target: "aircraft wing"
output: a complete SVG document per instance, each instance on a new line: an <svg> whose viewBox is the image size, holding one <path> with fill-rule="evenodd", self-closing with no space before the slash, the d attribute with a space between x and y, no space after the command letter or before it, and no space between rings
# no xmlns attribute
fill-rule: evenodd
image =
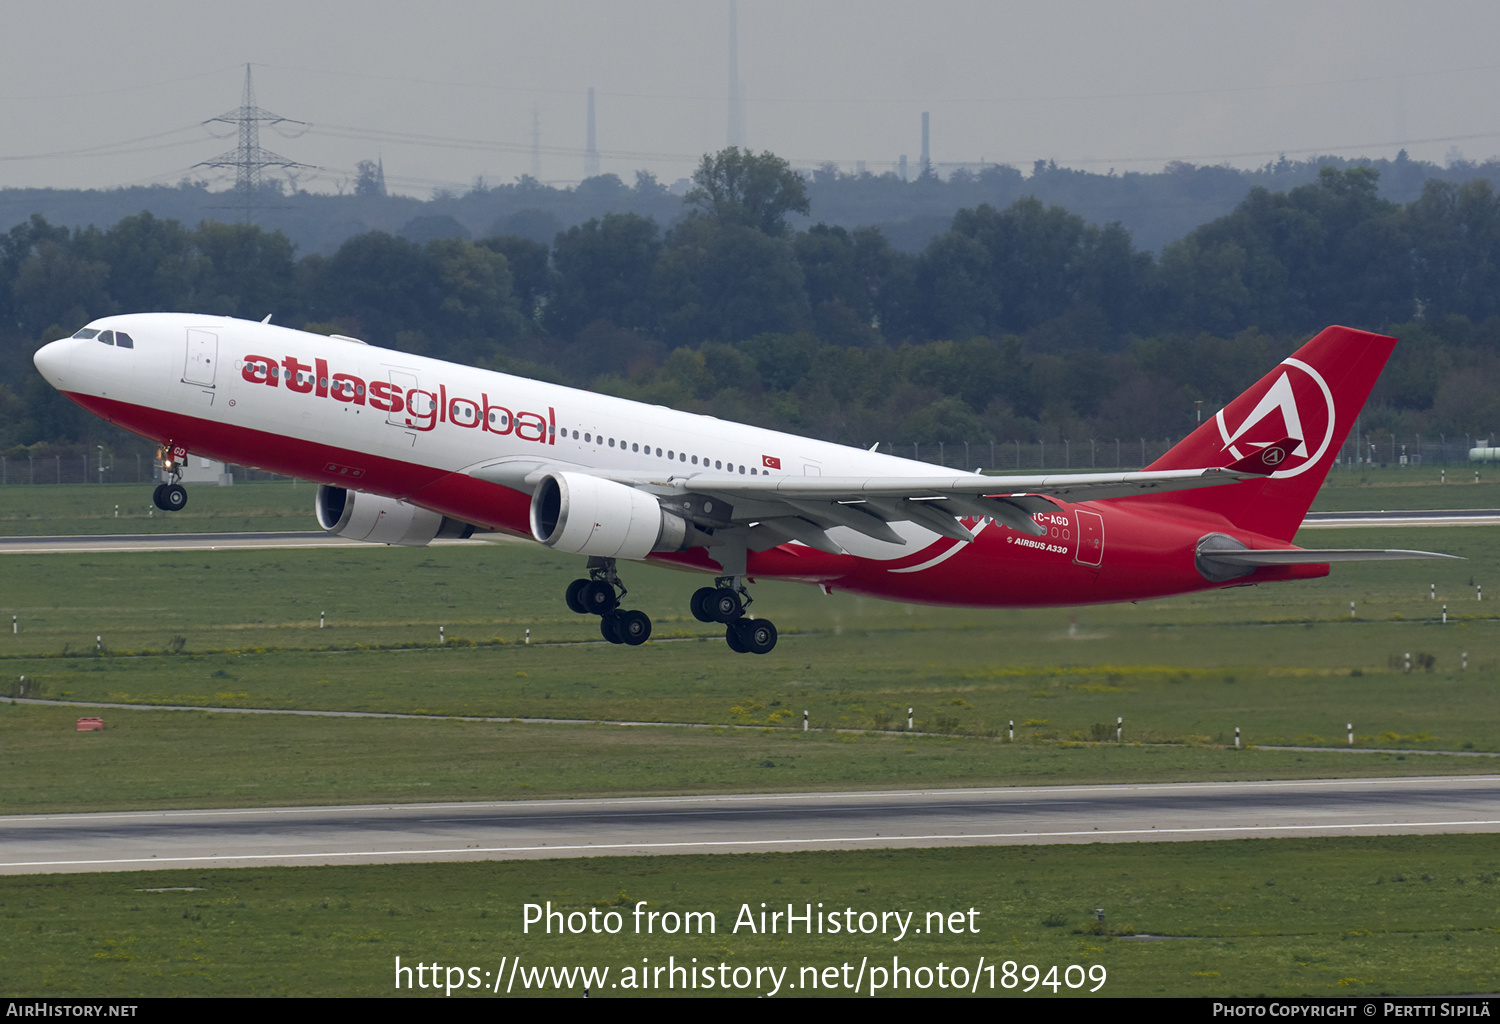
<svg viewBox="0 0 1500 1024"><path fill-rule="evenodd" d="M845 477L780 475L748 478L720 473L702 473L674 482L676 492L712 495L732 504L738 518L752 515L758 523L815 547L829 549L827 539L817 534L833 526L845 526L882 541L905 543L888 524L905 520L960 541L972 540L974 535L959 518L989 518L1029 535L1040 536L1047 531L1032 515L1057 510L1052 498L1076 502L1232 484L1264 475L1213 468L1201 470L1031 476L997 476ZM808 524L817 529L809 538Z"/></svg>
<svg viewBox="0 0 1500 1024"><path fill-rule="evenodd" d="M1040 536L1047 531L1032 515L1057 509L1052 498L1076 502L1226 485L1264 476L1269 470L1240 467L1144 472L994 476L971 474L900 477L856 477L775 475L757 476L707 472L601 470L531 459L511 459L468 468L469 475L528 493L548 472L574 472L601 477L657 494L665 506L705 526L752 525L766 546L794 539L825 551L843 551L825 532L841 525L881 541L907 543L889 524L906 521L959 541L973 540L974 533L958 521L963 518L990 518L1029 535Z"/></svg>

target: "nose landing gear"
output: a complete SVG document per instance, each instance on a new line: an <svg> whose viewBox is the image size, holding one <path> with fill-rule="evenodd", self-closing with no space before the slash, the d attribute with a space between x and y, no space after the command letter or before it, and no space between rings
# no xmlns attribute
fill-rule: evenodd
<svg viewBox="0 0 1500 1024"><path fill-rule="evenodd" d="M168 443L157 448L155 464L169 480L157 486L153 494L153 504L164 511L179 511L187 504L187 492L180 482L184 463L187 456L186 448Z"/></svg>
<svg viewBox="0 0 1500 1024"><path fill-rule="evenodd" d="M650 638L652 627L651 620L644 612L619 609L620 602L627 592L616 571L616 559L591 557L588 564L589 578L574 580L567 588L565 597L569 608L578 614L595 614L600 616L600 631L603 638L610 643L638 646Z"/></svg>

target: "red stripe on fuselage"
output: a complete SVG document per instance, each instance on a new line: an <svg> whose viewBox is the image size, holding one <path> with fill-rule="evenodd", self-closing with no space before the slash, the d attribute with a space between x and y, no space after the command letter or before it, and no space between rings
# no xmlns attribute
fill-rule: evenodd
<svg viewBox="0 0 1500 1024"><path fill-rule="evenodd" d="M413 501L435 511L481 527L529 537L529 498L515 491L446 470L254 429L98 397L64 392L71 400L106 420L160 444L170 440L186 447L193 454L339 487L351 486L349 477L325 469L331 463L357 466L363 470L357 489Z"/></svg>

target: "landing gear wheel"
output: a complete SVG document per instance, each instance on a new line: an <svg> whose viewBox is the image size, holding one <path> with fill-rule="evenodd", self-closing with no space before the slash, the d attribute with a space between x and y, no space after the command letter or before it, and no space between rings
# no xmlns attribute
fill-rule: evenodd
<svg viewBox="0 0 1500 1024"><path fill-rule="evenodd" d="M616 622L615 629L625 644L637 647L648 640L651 634L652 626L650 618L643 612L634 610L616 613L610 617Z"/></svg>
<svg viewBox="0 0 1500 1024"><path fill-rule="evenodd" d="M158 508L164 510L168 510L163 494L167 486L165 483L156 485L153 494L153 504Z"/></svg>
<svg viewBox="0 0 1500 1024"><path fill-rule="evenodd" d="M609 583L599 580L591 580L580 590L579 596L587 612L598 614L602 616L614 611L619 604L613 587Z"/></svg>
<svg viewBox="0 0 1500 1024"><path fill-rule="evenodd" d="M600 623L601 634L605 640L612 644L621 644L626 643L621 631L620 617L613 613L601 616Z"/></svg>
<svg viewBox="0 0 1500 1024"><path fill-rule="evenodd" d="M727 645L736 653L748 653L748 648L745 643L742 627L746 624L745 620L738 620L727 624L725 637Z"/></svg>
<svg viewBox="0 0 1500 1024"><path fill-rule="evenodd" d="M742 620L739 624L742 642L749 653L760 654L767 654L777 645L778 633L772 621L762 619Z"/></svg>
<svg viewBox="0 0 1500 1024"><path fill-rule="evenodd" d="M565 599L569 609L578 614L586 614L591 610L583 601L582 592L589 586L590 581L586 579L578 579L571 582L566 589Z"/></svg>
<svg viewBox="0 0 1500 1024"><path fill-rule="evenodd" d="M179 511L187 504L187 492L182 485L174 483L162 486L159 497L155 499L158 506L166 511Z"/></svg>
<svg viewBox="0 0 1500 1024"><path fill-rule="evenodd" d="M693 593L690 599L690 608L694 616L698 621L708 623L716 621L713 611L714 602L716 601L717 589L712 587L703 587Z"/></svg>
<svg viewBox="0 0 1500 1024"><path fill-rule="evenodd" d="M712 600L705 600L705 607L716 621L728 624L739 618L743 610L743 604L738 593L732 590L722 588L714 589Z"/></svg>

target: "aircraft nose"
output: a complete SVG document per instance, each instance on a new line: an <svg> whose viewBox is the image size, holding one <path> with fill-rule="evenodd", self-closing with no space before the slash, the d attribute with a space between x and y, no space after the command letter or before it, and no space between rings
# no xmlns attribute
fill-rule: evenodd
<svg viewBox="0 0 1500 1024"><path fill-rule="evenodd" d="M38 350L34 356L34 363L43 376L55 387L61 387L69 368L71 352L73 347L71 339L63 339L49 343Z"/></svg>

